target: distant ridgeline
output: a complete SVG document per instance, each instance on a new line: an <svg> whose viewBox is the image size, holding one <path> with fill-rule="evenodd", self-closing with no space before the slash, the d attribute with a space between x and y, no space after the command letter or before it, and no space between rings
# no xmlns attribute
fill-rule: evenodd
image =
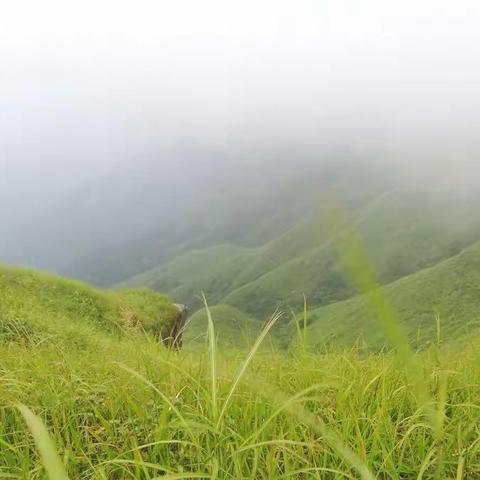
<svg viewBox="0 0 480 480"><path fill-rule="evenodd" d="M462 187L425 186L386 188L380 189L378 184L363 182L363 190L348 189L352 182L336 182L326 194L318 196L316 207L298 218L297 224L260 246L248 246L232 242L192 249L153 269L122 282L120 287L145 286L167 293L177 300L187 304L193 312L202 308L201 292L205 293L210 305L218 305L216 320L220 338L239 339L239 332L258 331L264 320L278 308L286 313L275 331L281 344L288 344L295 335L292 312L302 312L304 294L311 312L308 331L311 345L322 345L331 341L351 344L360 337L372 345L381 346L385 341L372 314L367 311L350 275L339 260L338 244L347 244L351 235L360 236L371 264L377 273L379 284L386 286L388 296L408 330L412 339L420 344L429 343L436 328L436 314L441 320L444 333L454 338L477 327L477 310L480 305L480 219L480 192ZM203 329L195 326L195 322L206 323L203 315L193 315L190 325L193 333L187 338L198 338Z"/></svg>

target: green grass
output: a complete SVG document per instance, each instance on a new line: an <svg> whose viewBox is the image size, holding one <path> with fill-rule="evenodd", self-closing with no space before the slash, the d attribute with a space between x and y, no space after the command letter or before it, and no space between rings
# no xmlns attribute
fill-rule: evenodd
<svg viewBox="0 0 480 480"><path fill-rule="evenodd" d="M285 310L302 308L303 294L306 294L312 306L318 307L349 298L355 293L336 258L335 244L338 240L351 234L351 229L340 224L333 228L329 198L320 197L315 214L303 219L289 231L262 246L248 248L231 245L223 245L188 252L165 265L126 282L126 285L145 285L158 290L167 292L190 306L192 312L201 307L200 294L204 291L211 304L230 305L261 321L279 306ZM367 203L362 203L354 210L358 229L363 238L370 257L378 273L381 284L386 284L434 265L458 253L464 248L480 240L480 223L477 219L477 205L470 197L470 192L461 189L432 187L419 192L404 188L377 195Z"/></svg>
<svg viewBox="0 0 480 480"><path fill-rule="evenodd" d="M18 344L0 347L2 361L0 372L0 478L45 479L40 453L17 404L26 404L44 423L70 478L139 479L170 478L293 478L472 479L480 477L480 348L478 335L464 344L431 348L415 356L422 365L422 379L428 391L441 428L439 434L426 418L407 373L392 354L365 354L355 349L332 351L320 354L306 354L294 349L290 353L262 352L250 357L233 350L217 350L212 358L204 349L188 350L175 354L142 337L104 340L100 349L64 350L50 343L28 347ZM215 369L210 368L215 357Z"/></svg>
<svg viewBox="0 0 480 480"><path fill-rule="evenodd" d="M0 266L0 344L19 343L30 345L44 341L62 342L70 347L84 347L93 340L109 335L128 335L148 333L157 336L170 329L179 313L168 297L146 289L128 290L116 292L102 292L83 283L19 268L9 268Z"/></svg>
<svg viewBox="0 0 480 480"><path fill-rule="evenodd" d="M459 254L434 266L391 283L385 287L385 292L403 325L407 328L410 339L414 345L422 346L434 340L437 327L436 316L440 319L443 337L447 339L455 339L480 327L479 299L480 295L480 243L466 249ZM311 311L309 317L309 341L312 346L321 345L327 342L351 344L361 337L371 346L382 347L385 343L385 336L378 326L364 294L353 298Z"/></svg>
<svg viewBox="0 0 480 480"><path fill-rule="evenodd" d="M201 293L205 292L211 302L217 302L236 285L237 279L249 262L249 257L255 253L255 248L240 247L233 245L222 245L201 250L193 250L178 257L163 267L149 271L130 279L126 282L117 284L116 287L147 286L154 289L168 292L173 298L177 298L188 304L191 309L195 310L202 307Z"/></svg>
<svg viewBox="0 0 480 480"><path fill-rule="evenodd" d="M359 241L337 248L337 256L351 283L366 295L356 298L357 310L345 327L356 346L329 343L314 351L307 347L313 343L322 323L317 311L298 316L288 351L267 340L283 315L277 311L247 343L246 348L232 347L238 328L230 328L232 318L247 326L259 323L229 306L206 307L191 318L191 340L181 352L171 352L155 340L158 322L165 322L174 307L167 299L148 290L102 293L82 284L22 270L2 269L0 279L1 319L0 350L0 478L65 480L69 479L289 479L475 479L480 477L480 333L472 331L467 338L441 321L442 309L422 336L432 334L426 348L416 352L407 335L409 324L401 324L403 302L418 306L430 299L446 299L450 291L452 304L468 303L459 324L473 318L480 244L436 266L389 285L386 289L375 289L378 281ZM364 349L354 338L354 326L364 318L371 317L372 331L385 333L382 351ZM206 343L194 342L195 330L206 332ZM231 345L220 340L231 335Z"/></svg>
<svg viewBox="0 0 480 480"><path fill-rule="evenodd" d="M247 347L252 345L260 331L262 324L257 320L252 318L235 308L227 305L215 305L210 308L211 313L215 321L216 334L219 342L224 346L237 347ZM184 339L186 343L200 343L205 342L205 337L207 330L207 313L205 308L198 311L190 317L187 327L185 330Z"/></svg>

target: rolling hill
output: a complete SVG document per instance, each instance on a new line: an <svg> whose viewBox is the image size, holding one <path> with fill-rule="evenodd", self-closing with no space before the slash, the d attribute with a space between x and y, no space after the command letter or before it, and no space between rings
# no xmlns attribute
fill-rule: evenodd
<svg viewBox="0 0 480 480"><path fill-rule="evenodd" d="M156 336L160 336L171 329L178 316L178 310L166 296L144 289L115 292L102 292L80 282L28 270L0 266L0 343L17 342L35 343L49 341L62 342L70 348L79 347L86 347L94 340L115 336L133 335L148 332Z"/></svg>
<svg viewBox="0 0 480 480"><path fill-rule="evenodd" d="M437 330L436 315L440 321L440 335L445 340L452 340L468 334L474 330L480 328L480 243L477 243L449 259L393 282L384 287L384 291L398 318L407 330L413 345L417 344L422 345L436 341ZM362 338L370 345L381 347L385 345L386 340L364 294L324 307L313 309L309 315L308 340L311 346L318 346L328 342L351 344Z"/></svg>
<svg viewBox="0 0 480 480"><path fill-rule="evenodd" d="M353 230L361 235L370 259L378 274L381 284L385 285L435 265L457 254L480 239L480 221L476 213L480 205L480 197L476 191L451 187L414 188L395 189L382 193L352 209L353 220L345 223L333 215L327 197L314 214L300 220L297 225L284 234L260 247L243 247L227 244L187 252L165 265L129 280L122 285L145 285L156 290L165 291L180 301L188 304L193 312L201 306L200 294L204 291L210 304L220 304L234 307L252 318L262 321L278 307L287 311L301 309L304 293L313 307L320 307L344 300L356 294L338 261L337 242L348 240Z"/></svg>
<svg viewBox="0 0 480 480"><path fill-rule="evenodd" d="M241 348L248 348L252 346L262 326L262 323L233 307L226 305L216 305L210 308L210 312L214 323L217 337L222 346ZM205 309L201 309L192 315L185 330L184 339L186 345L192 345L206 341L207 325L207 314Z"/></svg>
<svg viewBox="0 0 480 480"><path fill-rule="evenodd" d="M264 152L244 153L239 157L231 157L232 152L218 152L208 148L184 144L173 150L161 148L154 152L145 152L137 157L122 160L113 168L92 172L84 171L68 189L66 184L48 201L39 202L33 215L30 203L24 199L30 194L28 188L11 192L0 205L0 220L9 225L0 239L0 261L50 271L105 287L165 264L175 257L194 249L202 249L227 243L248 247L259 246L283 234L310 210L319 186L332 185L348 194L352 204L364 201L363 197L373 195L372 183L386 184L372 175L373 180L367 181L367 173L361 173L349 155L343 155L343 161L325 158L318 162L295 158L297 152L284 152L284 160L279 162L278 154L271 158ZM362 178L361 185L353 189L349 188L353 176ZM49 196L49 190L45 189L37 200ZM350 161L351 167L343 166Z"/></svg>

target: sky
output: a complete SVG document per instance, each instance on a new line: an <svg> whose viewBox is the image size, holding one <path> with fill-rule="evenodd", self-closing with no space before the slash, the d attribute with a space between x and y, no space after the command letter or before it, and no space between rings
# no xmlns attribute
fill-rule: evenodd
<svg viewBox="0 0 480 480"><path fill-rule="evenodd" d="M187 178L207 163L234 164L250 161L261 163L263 157L285 159L291 151L293 162L305 157L320 162L325 153L339 148L367 158L373 155L414 168L420 165L462 165L462 170L474 169L478 162L480 115L480 3L474 0L379 1L375 0L138 0L85 0L81 2L65 0L18 0L0 4L0 220L9 231L32 216L41 216L76 188L128 164L127 172L149 172L149 162L141 159L152 157L166 175Z"/></svg>
<svg viewBox="0 0 480 480"><path fill-rule="evenodd" d="M0 6L1 112L2 148L13 162L89 165L116 160L154 144L192 141L222 146L285 139L315 146L347 138L357 143L424 135L447 131L469 138L478 128L480 100L480 7L477 1L422 0L418 1L267 0L261 1L197 0L85 1L46 0L42 2L18 0Z"/></svg>

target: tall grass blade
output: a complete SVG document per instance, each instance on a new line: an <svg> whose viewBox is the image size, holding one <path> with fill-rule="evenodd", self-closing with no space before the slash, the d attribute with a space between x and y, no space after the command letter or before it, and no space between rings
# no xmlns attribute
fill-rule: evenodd
<svg viewBox="0 0 480 480"><path fill-rule="evenodd" d="M364 462L359 457L341 438L338 434L328 427L320 417L313 414L297 402L292 402L290 398L282 391L272 386L260 381L249 382L249 385L266 398L275 403L281 403L278 410L275 414L285 411L299 420L309 427L314 431L322 436L325 440L349 465L356 470L362 480L376 480L375 476ZM300 392L303 395L307 390Z"/></svg>
<svg viewBox="0 0 480 480"><path fill-rule="evenodd" d="M122 364L117 363L118 366L135 377L140 380L155 391L164 401L169 407L176 415L185 428L191 438L195 439L192 431L190 427L183 416L178 409L168 397L155 386L155 385L142 375L136 371Z"/></svg>
<svg viewBox="0 0 480 480"><path fill-rule="evenodd" d="M231 387L228 395L224 403L219 417L217 423L217 428L218 428L223 418L233 396L235 391L239 384L248 367L263 341L271 329L278 320L283 314L280 312L276 312L269 320L259 335L254 345L242 364L233 383Z"/></svg>
<svg viewBox="0 0 480 480"><path fill-rule="evenodd" d="M24 405L19 405L18 407L33 437L36 446L41 458L44 467L50 480L68 480L68 475L55 447L54 443L49 434L46 427L40 418L33 414L33 413L29 408Z"/></svg>
<svg viewBox="0 0 480 480"><path fill-rule="evenodd" d="M459 458L456 475L456 480L462 480L464 477L464 470L465 458L466 457L462 456Z"/></svg>
<svg viewBox="0 0 480 480"><path fill-rule="evenodd" d="M437 346L440 346L441 342L441 318L439 313L437 312L435 312L436 332Z"/></svg>
<svg viewBox="0 0 480 480"><path fill-rule="evenodd" d="M293 309L291 309L292 318L293 318L296 330L298 346L300 346L303 342L303 333L301 328L300 321Z"/></svg>
<svg viewBox="0 0 480 480"><path fill-rule="evenodd" d="M400 361L405 367L412 383L419 403L425 408L432 424L435 425L434 412L430 396L427 390L423 375L423 368L411 349L408 334L398 317L397 313L389 301L379 282L374 268L368 256L357 228L352 225L347 236L343 238L336 244L338 258L358 291L364 295L370 309L373 313L391 345L395 348ZM340 208L337 213L340 217L345 216L344 212Z"/></svg>
<svg viewBox="0 0 480 480"><path fill-rule="evenodd" d="M211 384L212 406L213 414L213 418L216 419L218 411L217 404L217 367L216 344L215 330L211 312L208 305L207 300L204 294L202 294L204 304L207 316L208 325L207 329L208 335L208 339L210 362Z"/></svg>
<svg viewBox="0 0 480 480"><path fill-rule="evenodd" d="M307 331L308 313L308 309L307 298L305 294L303 296L304 301L303 306L303 343L304 351L306 351L307 345Z"/></svg>

